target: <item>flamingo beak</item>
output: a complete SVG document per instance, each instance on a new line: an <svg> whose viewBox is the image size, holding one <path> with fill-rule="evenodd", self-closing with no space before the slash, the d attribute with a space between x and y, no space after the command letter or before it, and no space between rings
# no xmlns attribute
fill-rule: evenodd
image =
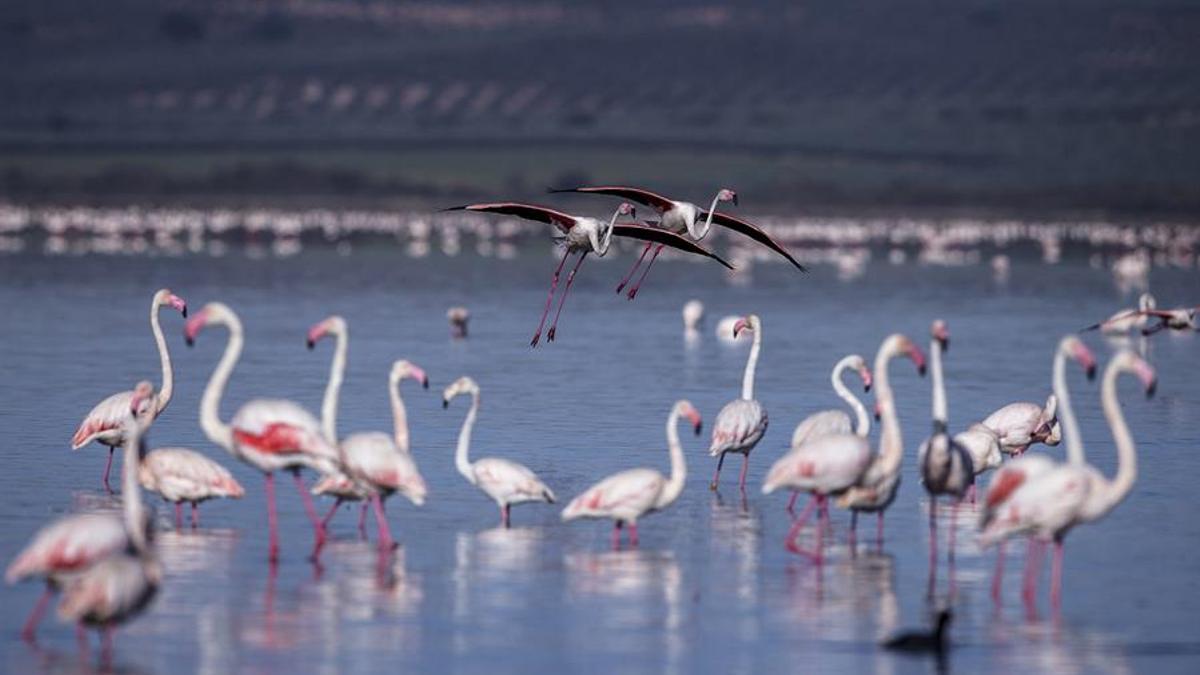
<svg viewBox="0 0 1200 675"><path fill-rule="evenodd" d="M881 406L877 401L874 406L874 417L877 422L881 419Z"/></svg>
<svg viewBox="0 0 1200 675"><path fill-rule="evenodd" d="M748 324L747 320L743 318L738 320L735 324L733 328L733 338L737 339L741 331L747 328Z"/></svg>
<svg viewBox="0 0 1200 675"><path fill-rule="evenodd" d="M180 297L172 294L168 301L171 306L178 311L180 311L183 317L187 318L188 314L186 301Z"/></svg>
<svg viewBox="0 0 1200 675"><path fill-rule="evenodd" d="M698 413L693 409L688 411L687 415L693 426L694 431L694 435L699 436L701 433L703 427L702 423L702 419Z"/></svg>
<svg viewBox="0 0 1200 675"><path fill-rule="evenodd" d="M910 357L916 365L918 370L918 374L923 377L926 373L926 362L925 357L919 348L911 344L908 352Z"/></svg>
<svg viewBox="0 0 1200 675"><path fill-rule="evenodd" d="M1157 377L1154 368L1144 361L1139 360L1135 365L1135 372L1144 386L1147 399L1153 398L1156 392L1157 386Z"/></svg>
<svg viewBox="0 0 1200 675"><path fill-rule="evenodd" d="M449 404L449 400L444 398L443 397L442 404L443 409L448 409Z"/></svg>
<svg viewBox="0 0 1200 675"><path fill-rule="evenodd" d="M735 192L732 197L732 202L736 207L739 203L739 199L737 193Z"/></svg>
<svg viewBox="0 0 1200 675"><path fill-rule="evenodd" d="M190 347L194 346L196 336L203 327L205 323L205 313L203 310L194 316L185 323L184 334L186 344Z"/></svg>
<svg viewBox="0 0 1200 675"><path fill-rule="evenodd" d="M864 386L864 392L870 392L873 384L872 376L870 370L864 367L860 372L861 379L863 380Z"/></svg>

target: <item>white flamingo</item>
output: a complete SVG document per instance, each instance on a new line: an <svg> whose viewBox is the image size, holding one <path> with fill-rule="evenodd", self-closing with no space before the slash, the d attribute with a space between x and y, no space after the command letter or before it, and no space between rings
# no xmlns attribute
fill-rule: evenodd
<svg viewBox="0 0 1200 675"><path fill-rule="evenodd" d="M162 570L155 557L150 540L151 520L143 509L138 487L137 468L143 428L153 422L152 407L145 404L154 398L153 384L142 382L132 391L128 404L131 413L138 411L137 422L124 428L123 501L121 515L89 513L66 516L41 529L8 567L5 579L11 584L31 577L45 580L46 590L35 606L22 630L22 637L33 642L36 628L53 593L59 589L64 593L59 613L62 619L102 629L105 657L111 656L111 631L117 625L140 612L153 597L162 577Z"/></svg>
<svg viewBox="0 0 1200 675"><path fill-rule="evenodd" d="M1021 456L1033 443L1042 443L1049 446L1056 446L1061 442L1062 432L1056 413L1058 404L1057 396L1050 394L1043 406L1030 402L1016 402L1008 404L993 412L980 423L996 434L1002 453Z"/></svg>
<svg viewBox="0 0 1200 675"><path fill-rule="evenodd" d="M182 527L182 504L189 503L191 507L191 524L193 528L198 527L198 504L216 498L240 498L244 496L244 489L225 467L196 451L181 447L165 447L152 450L142 457L138 469L138 475L141 486L147 490L174 504L176 528Z"/></svg>
<svg viewBox="0 0 1200 675"><path fill-rule="evenodd" d="M699 329L703 321L705 313L705 309L703 303L697 299L692 299L685 303L682 309L682 317L686 336L690 338L698 337L699 333Z"/></svg>
<svg viewBox="0 0 1200 675"><path fill-rule="evenodd" d="M1137 476L1136 449L1117 397L1116 382L1121 373L1132 373L1140 379L1149 398L1156 389L1156 374L1150 365L1131 351L1121 350L1110 362L1104 372L1101 397L1104 413L1113 435L1118 457L1118 470L1112 481L1086 462L1073 413L1068 399L1063 399L1063 413L1067 423L1069 459L1066 463L1041 468L1040 473L1011 474L1002 485L998 475L994 488L997 504L985 512L982 522L981 542L986 546L1020 534L1031 534L1033 538L1029 567L1026 571L1024 596L1027 603L1033 602L1042 549L1049 542L1055 546L1051 578L1051 602L1056 608L1061 604L1063 541L1067 533L1077 525L1097 521L1112 511L1131 491Z"/></svg>
<svg viewBox="0 0 1200 675"><path fill-rule="evenodd" d="M334 353L331 363L329 376L322 400L321 417L321 428L326 440L336 446L338 442L336 427L338 403L346 365L348 348L348 325L342 317L336 315L327 318L311 326L306 337L306 346L311 351L321 339L331 336L335 339ZM322 520L322 526L326 528L341 505L346 502L361 502L359 522L359 532L365 534L365 520L371 491L342 473L338 472L321 476L310 491L314 495L334 496L335 502Z"/></svg>
<svg viewBox="0 0 1200 675"><path fill-rule="evenodd" d="M1145 292L1140 295L1137 309L1125 309L1117 312L1104 321L1092 325L1082 330L1086 331L1099 329L1102 333L1112 335L1128 333L1132 331L1145 329L1149 322L1149 315L1145 312L1156 309L1156 300L1149 292Z"/></svg>
<svg viewBox="0 0 1200 675"><path fill-rule="evenodd" d="M254 399L242 405L228 424L221 421L219 414L220 402L232 371L240 357L244 341L241 321L231 309L222 303L212 302L187 322L184 335L189 345L193 344L198 333L207 326L226 326L230 334L226 348L203 393L200 412L200 424L209 440L224 448L237 458L264 473L266 487L269 535L269 561L277 562L279 551L277 520L275 506L274 472L285 469L291 473L315 533L314 558L324 544L325 532L300 473L305 466L325 475L341 471L338 449L323 436L319 422L307 411L293 402L279 399Z"/></svg>
<svg viewBox="0 0 1200 675"><path fill-rule="evenodd" d="M734 325L732 333L735 338L744 330L753 332L753 342L744 371L741 397L726 404L718 414L715 420L709 452L711 456L720 458L709 489L717 490L720 472L726 453L733 452L743 454L744 458L739 480L739 489L745 490L749 454L765 434L769 421L765 408L753 397L757 362L759 357L762 339L762 325L759 316L752 314L741 319Z"/></svg>
<svg viewBox="0 0 1200 675"><path fill-rule="evenodd" d="M471 435L478 411L480 400L480 388L474 380L465 376L458 379L443 391L443 407L448 408L450 401L460 394L470 394L472 401L459 435L455 458L456 468L461 475L482 491L498 505L501 515L501 524L506 528L510 526L510 509L512 505L529 502L555 503L555 495L529 468L507 459L491 457L470 461L468 455Z"/></svg>
<svg viewBox="0 0 1200 675"><path fill-rule="evenodd" d="M1152 335L1160 331L1168 329L1175 331L1193 330L1197 329L1197 313L1200 307L1180 307L1166 310L1148 310L1138 313L1143 316L1159 318L1159 322L1155 325L1142 328L1142 335Z"/></svg>
<svg viewBox="0 0 1200 675"><path fill-rule="evenodd" d="M670 246L686 252L711 258L730 269L734 268L719 256L676 234L664 230L636 225L617 225L616 221L622 214L634 219L637 213L630 203L621 203L607 223L599 219L572 215L543 206L512 202L502 202L469 205L444 209L502 214L554 225L560 230L565 247L565 252L553 276L544 311L537 330L531 341L531 346L537 346L557 288L559 277L568 257L577 252L581 254L569 275L554 319L547 334L547 341L554 341L557 323L576 273L589 253L595 253L602 258L607 253L613 236L629 237Z"/></svg>
<svg viewBox="0 0 1200 675"><path fill-rule="evenodd" d="M109 448L109 455L103 477L103 486L111 492L109 479L115 448L124 446L125 427L130 420L129 403L133 391L124 391L109 396L94 407L85 417L72 437L72 449L76 451L94 440ZM173 392L173 370L170 356L159 320L159 308L172 307L187 317L187 307L184 300L164 287L153 295L150 311L150 325L160 358L162 385L153 400L155 417L162 413L170 402Z"/></svg>
<svg viewBox="0 0 1200 675"><path fill-rule="evenodd" d="M765 495L782 488L812 493L809 504L794 522L785 539L785 547L793 552L813 557L816 562L822 561L821 541L827 513L827 499L855 488L855 495L846 499L846 507L856 510L872 510L878 513L882 524L882 512L894 497L902 449L902 441L887 369L890 361L897 356L906 355L917 365L919 372L924 373L925 358L917 346L902 334L893 334L884 339L876 356L873 370L882 428L879 455L873 454L867 437L854 434L832 434L812 439L775 462L768 472L762 490ZM818 544L812 553L801 550L795 540L815 505L820 508Z"/></svg>
<svg viewBox="0 0 1200 675"><path fill-rule="evenodd" d="M677 422L681 416L689 419L697 436L702 428L701 417L689 401L681 400L675 403L668 417L666 429L670 462L670 477L665 476L657 470L648 468L633 468L610 476L588 488L569 503L562 513L562 521L568 521L579 518L609 518L615 522L612 536L614 549L619 548L621 527L628 523L630 544L636 547L638 543L637 521L642 516L664 509L674 503L683 490L686 477L686 466L677 428Z"/></svg>
<svg viewBox="0 0 1200 675"><path fill-rule="evenodd" d="M713 223L731 229L755 240L783 256L801 271L807 271L786 249L758 227L750 223L716 211L717 206L722 202L739 203L735 190L723 188L716 193L707 212L694 203L674 200L641 188L622 186L592 186L550 190L551 194L567 192L615 196L652 208L660 214L660 219L655 226L679 235L686 235L696 242L705 239ZM629 291L627 297L631 300L635 298L640 287L663 247L660 242L638 281ZM648 242L638 259L617 287L616 292L621 292L641 265L652 245Z"/></svg>

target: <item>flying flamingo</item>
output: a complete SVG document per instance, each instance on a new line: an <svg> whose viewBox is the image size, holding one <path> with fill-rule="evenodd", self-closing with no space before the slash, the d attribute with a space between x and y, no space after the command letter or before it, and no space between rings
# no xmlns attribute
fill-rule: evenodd
<svg viewBox="0 0 1200 675"><path fill-rule="evenodd" d="M792 552L812 557L818 564L823 559L820 544L812 554L800 549L795 541L815 505L819 510L818 543L822 538L824 523L827 518L827 500L829 495L840 495L854 488L855 494L847 498L846 507L858 510L873 510L879 514L881 527L883 510L891 501L894 494L902 451L902 441L887 369L890 361L897 356L906 355L916 364L920 373L924 373L925 359L919 348L903 335L894 333L884 340L876 356L873 369L882 428L878 457L873 454L867 437L849 433L826 435L811 439L797 449L790 451L774 464L768 472L762 490L765 495L781 488L812 493L812 497L803 512L794 522L785 539L785 547Z"/></svg>
<svg viewBox="0 0 1200 675"><path fill-rule="evenodd" d="M154 449L142 457L137 471L141 486L174 504L176 528L182 528L182 505L186 502L191 504L191 527L198 527L198 504L213 498L241 498L244 494L244 489L222 465L191 449L179 447L167 447Z"/></svg>
<svg viewBox="0 0 1200 675"><path fill-rule="evenodd" d="M608 252L612 236L628 237L671 246L682 251L711 258L728 268L734 268L719 256L676 234L664 230L636 225L617 225L616 221L622 214L634 218L637 212L630 203L622 203L614 212L608 224L596 218L570 215L547 207L513 202L500 202L453 207L445 210L463 210L502 214L554 225L561 231L566 250L553 276L544 311L537 330L531 341L531 346L537 346L557 288L559 277L568 257L577 251L581 254L569 275L553 322L547 334L547 341L554 341L557 323L576 273L589 253L602 257Z"/></svg>
<svg viewBox="0 0 1200 675"><path fill-rule="evenodd" d="M653 468L633 468L610 476L588 488L569 503L562 513L562 521L568 521L579 518L610 518L614 520L613 549L619 548L621 527L628 523L630 544L636 548L638 544L637 522L640 517L666 508L676 501L683 489L686 477L686 466L677 429L678 419L682 416L689 419L697 436L702 428L701 417L689 401L681 400L675 403L668 417L666 429L671 470L669 478Z"/></svg>
<svg viewBox="0 0 1200 675"><path fill-rule="evenodd" d="M1156 309L1156 300L1149 292L1145 292L1140 295L1137 308L1121 310L1115 313L1106 320L1092 325L1082 330L1086 331L1099 329L1103 334L1125 334L1135 330L1141 330L1147 327L1149 316L1144 312Z"/></svg>
<svg viewBox="0 0 1200 675"><path fill-rule="evenodd" d="M857 371L864 385L864 391L869 392L872 385L872 376L863 356L855 354L846 356L836 363L831 374L831 382L836 395L849 405L855 416L854 422L844 410L829 409L813 413L799 423L793 433L790 447L793 451L808 441L825 435L842 434L854 434L865 438L870 432L870 420L864 405L846 386L842 380L843 372L852 368ZM793 492L787 508L790 512L793 508L800 492Z"/></svg>
<svg viewBox="0 0 1200 675"><path fill-rule="evenodd" d="M1061 442L1062 432L1056 413L1058 402L1056 395L1051 394L1042 406L1032 402L1016 402L1006 405L992 413L980 423L995 433L1002 451L1007 454L1021 456L1033 443L1042 443L1049 446L1056 446Z"/></svg>
<svg viewBox="0 0 1200 675"><path fill-rule="evenodd" d="M768 424L768 416L761 403L754 399L755 372L762 341L762 325L759 316L752 314L735 323L732 333L735 339L744 329L753 332L753 342L744 371L741 397L726 404L716 416L709 451L711 456L719 456L718 464L709 488L715 491L718 485L720 472L726 453L733 452L744 454L744 458L739 480L739 488L744 492L745 488L749 454L765 434Z"/></svg>
<svg viewBox="0 0 1200 675"><path fill-rule="evenodd" d="M109 447L109 455L103 477L103 486L110 492L109 478L115 448L124 446L125 427L130 418L129 407L132 391L123 391L108 397L95 406L87 415L76 430L72 439L72 449L76 451L94 440ZM157 291L152 299L150 314L150 325L160 358L162 377L161 389L153 400L155 417L162 413L170 402L173 392L173 370L168 348L159 322L158 309L169 306L179 311L187 317L186 301L164 288Z"/></svg>
<svg viewBox="0 0 1200 675"><path fill-rule="evenodd" d="M686 235L698 243L706 237L713 223L731 229L751 238L777 252L802 271L806 271L803 265L797 262L788 251L765 232L753 224L716 211L718 203L725 202L739 203L736 192L727 188L718 189L707 212L694 203L673 200L642 188L619 186L595 186L550 190L551 193L579 193L608 195L631 201L652 208L661 215L656 227L680 235ZM628 300L634 299L654 262L664 248L660 242L638 281L627 293ZM652 245L647 243L638 259L617 287L616 292L621 292L641 265Z"/></svg>
<svg viewBox="0 0 1200 675"><path fill-rule="evenodd" d="M224 325L229 331L229 339L223 355L210 378L201 400L200 423L207 437L239 459L264 473L267 496L269 536L269 560L273 563L278 560L279 550L275 500L274 472L282 469L291 472L315 534L314 558L324 543L325 533L299 471L307 467L326 475L340 470L339 452L334 445L326 440L316 419L308 412L293 402L277 399L254 399L242 405L227 425L219 419L219 405L229 378L240 356L244 340L241 321L231 309L222 303L213 302L208 304L185 324L185 338L190 346L205 327Z"/></svg>
<svg viewBox="0 0 1200 675"><path fill-rule="evenodd" d="M1165 310L1150 310L1139 312L1140 315L1159 318L1159 323L1153 326L1143 327L1142 335L1152 335L1165 329L1177 331L1197 329L1197 311L1200 310L1200 306L1195 307L1183 307Z"/></svg>
<svg viewBox="0 0 1200 675"><path fill-rule="evenodd" d="M138 455L141 438L141 427L153 421L147 400L153 396L153 385L144 381L131 391L128 403L130 414L138 410L137 423L126 425L124 432L123 498L122 514L81 513L60 518L40 530L8 567L5 578L9 584L29 578L43 578L46 588L20 633L30 643L34 640L36 628L52 595L61 588L66 596L61 612L65 618L80 621L89 618L101 620L89 623L111 626L136 612L139 598L149 601L162 573L150 556L148 541L151 522L142 508L137 482ZM88 594L107 602L108 612L103 615L80 610L97 609L94 603L84 607ZM129 550L138 552L137 562L148 563L140 569L128 560L113 563L108 560L130 558ZM119 575L124 583L106 585L98 582Z"/></svg>
<svg viewBox="0 0 1200 675"><path fill-rule="evenodd" d="M530 469L513 461L501 458L489 457L470 462L468 455L471 435L478 411L480 398L480 388L474 380L465 376L458 379L443 391L443 407L448 408L450 401L460 394L469 394L473 400L460 432L455 457L456 470L472 484L476 486L498 505L501 515L501 524L506 528L510 527L510 509L512 505L528 502L555 503L555 495Z"/></svg>
<svg viewBox="0 0 1200 675"><path fill-rule="evenodd" d="M937 525L936 509L938 496L946 495L952 499L949 556L954 557L954 516L957 505L964 497L973 483L975 474L971 454L948 433L948 408L942 366L942 353L948 347L949 335L945 322L939 319L934 321L931 327L930 357L932 374L932 407L933 435L922 442L918 450L918 464L922 482L930 498L929 508L930 550L930 577L932 581L936 565Z"/></svg>

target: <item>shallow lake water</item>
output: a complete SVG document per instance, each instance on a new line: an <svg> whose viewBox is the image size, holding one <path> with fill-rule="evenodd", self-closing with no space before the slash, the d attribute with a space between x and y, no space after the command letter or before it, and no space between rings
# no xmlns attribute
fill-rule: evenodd
<svg viewBox="0 0 1200 675"><path fill-rule="evenodd" d="M430 488L424 508L394 498L388 508L399 550L383 558L356 531L357 507L342 507L318 567L307 561L312 534L290 480L279 483L282 560L268 567L262 477L207 441L198 426L198 398L225 344L224 330L204 331L193 349L184 348L181 318L165 309L162 319L177 371L176 397L151 431L150 444L191 446L226 464L247 488L246 498L202 505L200 530L174 531L169 505L158 505L158 547L168 575L149 612L118 632L113 667L124 672L763 672L790 671L907 673L935 670L933 660L883 653L877 641L900 628L927 626L932 607L953 605L952 652L944 667L957 672L1195 672L1200 665L1200 525L1193 481L1200 459L1200 335L1164 333L1142 344L1161 376L1157 398L1145 400L1132 380L1119 387L1140 455L1138 483L1126 502L1101 523L1077 529L1067 540L1064 607L1055 613L1043 596L1032 614L1019 600L1021 559L1012 548L1000 607L988 595L993 556L975 543L972 508L958 510L958 554L952 572L943 557L932 597L927 582L927 498L917 479L913 452L929 428L929 384L904 360L891 366L906 451L902 486L879 551L867 518L855 551L847 547L847 515L836 510L828 560L821 568L784 551L785 495L760 495L761 479L805 414L839 404L829 386L829 369L845 353L873 354L886 333L902 331L926 346L931 318L946 318L953 336L945 367L953 429L1013 400L1043 401L1049 390L1051 354L1059 337L1137 301L1081 251L1068 250L1058 265L1015 254L1007 282L997 282L987 264L956 267L893 263L877 254L857 278L841 279L830 264L803 276L782 265L759 265L745 282L731 285L717 266L660 261L634 303L612 293L631 258L627 254L584 264L553 344L528 347L554 263L547 245L521 246L510 260L468 254L409 257L399 247L375 244L348 251L315 246L281 259L233 246L221 256L51 256L35 250L0 256L0 404L7 451L0 486L0 557L9 561L47 519L77 509L115 506L99 485L106 451L96 444L71 453L68 442L81 417L102 397L159 373L145 314L154 289L169 285L196 310L209 300L223 300L241 314L248 340L221 409L225 418L252 396L288 397L318 411L333 345L304 349L306 328L332 312L345 315L350 327L349 367L338 420L341 432L391 429L385 377L392 359L409 358L429 372L431 390L405 386L415 456ZM677 504L642 521L640 549L611 551L608 522L559 522L561 503L608 473L636 466L668 467L663 420L675 399L690 398L706 419L702 438L682 434L690 476ZM735 485L740 458L730 458L719 493L709 491L708 424L738 391L748 346L717 341L713 328L723 314L761 314L765 338L756 389L772 424L750 460L749 491L743 499ZM439 391L463 373L480 382L483 400L471 452L512 457L534 469L560 496L560 505L516 506L512 530L498 529L496 508L454 471L453 450L467 401L442 409ZM41 589L34 583L5 588L0 613L0 669L15 673L88 670L97 652L81 657L72 628L46 619L35 647L20 641L17 631ZM1111 474L1116 456L1099 407L1099 387L1072 368L1070 379L1090 461ZM1165 306L1200 301L1200 275L1193 269L1154 268L1150 287ZM679 308L692 297L704 300L709 314L698 340L684 340ZM444 310L459 303L472 310L470 339L450 340ZM1094 332L1085 336L1103 362L1114 347Z"/></svg>

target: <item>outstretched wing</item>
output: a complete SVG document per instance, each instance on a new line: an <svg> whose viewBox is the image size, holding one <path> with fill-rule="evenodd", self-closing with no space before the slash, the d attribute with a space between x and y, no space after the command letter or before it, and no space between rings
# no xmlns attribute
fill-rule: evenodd
<svg viewBox="0 0 1200 675"><path fill-rule="evenodd" d="M557 189L549 189L548 193L564 193L568 192L609 195L618 197L651 207L661 212L671 209L675 206L675 202L661 195L640 188L624 186L581 186L581 187Z"/></svg>
<svg viewBox="0 0 1200 675"><path fill-rule="evenodd" d="M572 228L576 223L576 217L544 206L514 202L499 202L467 205L447 208L442 211L463 210L502 214L555 225L565 232Z"/></svg>
<svg viewBox="0 0 1200 675"><path fill-rule="evenodd" d="M777 242L764 231L755 225L748 222L720 212L712 212L712 222L721 226L731 229L764 245L783 256L798 269L803 272L807 272L806 268L795 259L783 246ZM709 214L706 210L700 212L699 219L707 219Z"/></svg>
<svg viewBox="0 0 1200 675"><path fill-rule="evenodd" d="M664 244L682 251L711 258L731 270L735 269L732 265L716 254L709 251L695 243L679 235L660 229L636 225L614 225L613 234L617 236L627 237Z"/></svg>

